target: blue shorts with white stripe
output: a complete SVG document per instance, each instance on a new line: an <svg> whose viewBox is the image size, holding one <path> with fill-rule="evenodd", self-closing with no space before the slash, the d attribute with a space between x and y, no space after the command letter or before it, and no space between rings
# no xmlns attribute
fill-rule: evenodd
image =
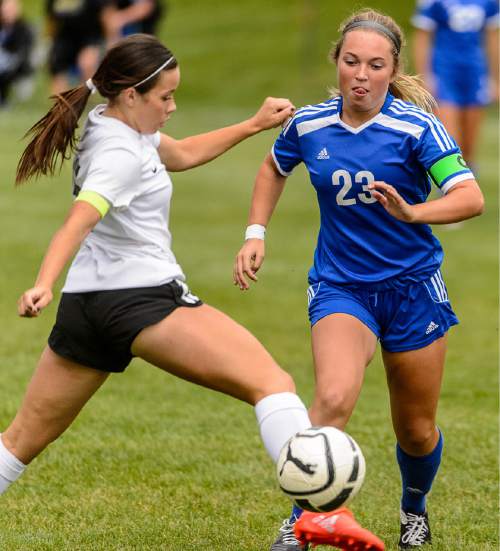
<svg viewBox="0 0 500 551"><path fill-rule="evenodd" d="M380 340L382 347L389 352L399 352L423 348L444 335L450 327L459 323L449 301L446 286L439 269L433 276L426 280L400 288L374 292L363 289L354 289L322 281L310 286L308 290L309 314L311 326L330 314L342 313L354 316L367 326Z"/></svg>

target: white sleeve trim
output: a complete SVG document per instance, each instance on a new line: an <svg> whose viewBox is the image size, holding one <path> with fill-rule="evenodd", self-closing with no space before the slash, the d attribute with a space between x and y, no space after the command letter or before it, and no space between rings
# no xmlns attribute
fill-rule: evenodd
<svg viewBox="0 0 500 551"><path fill-rule="evenodd" d="M284 171L277 160L274 149L274 145L271 150L271 154L275 164L278 171L282 176L287 177L291 175L292 173L292 171L288 172Z"/></svg>
<svg viewBox="0 0 500 551"><path fill-rule="evenodd" d="M467 172L458 175L452 178L445 183L440 189L443 194L446 194L452 187L461 182L467 180L474 179L474 176L472 172Z"/></svg>

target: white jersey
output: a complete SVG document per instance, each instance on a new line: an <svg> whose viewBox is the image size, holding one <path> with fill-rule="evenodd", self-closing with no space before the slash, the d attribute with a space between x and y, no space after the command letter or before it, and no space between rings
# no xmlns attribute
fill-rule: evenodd
<svg viewBox="0 0 500 551"><path fill-rule="evenodd" d="M160 139L159 132L149 135L141 134L116 118L103 116L105 105L98 105L89 114L74 162L74 193L75 197L82 191L90 191L98 194L109 203L110 208L83 242L69 270L62 292L76 292L158 286L175 279L186 280L171 250L171 234L168 227L172 186L171 179L159 157L158 150Z"/></svg>

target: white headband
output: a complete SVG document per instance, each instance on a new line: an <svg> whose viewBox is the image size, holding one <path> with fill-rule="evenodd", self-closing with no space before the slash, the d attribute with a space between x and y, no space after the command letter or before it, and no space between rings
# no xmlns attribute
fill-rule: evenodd
<svg viewBox="0 0 500 551"><path fill-rule="evenodd" d="M97 89L91 78L89 78L85 83L85 84L92 94L94 94L97 90Z"/></svg>
<svg viewBox="0 0 500 551"><path fill-rule="evenodd" d="M159 67L152 73L138 83L133 86L135 88L143 84L155 76L162 70L166 68L173 60L175 60L174 56L172 56L169 58Z"/></svg>

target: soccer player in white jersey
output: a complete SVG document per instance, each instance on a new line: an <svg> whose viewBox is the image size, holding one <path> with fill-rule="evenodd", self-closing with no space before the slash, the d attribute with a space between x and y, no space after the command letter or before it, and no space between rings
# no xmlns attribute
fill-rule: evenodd
<svg viewBox="0 0 500 551"><path fill-rule="evenodd" d="M418 548L431 540L426 503L426 498L439 466L444 441L436 423L436 411L445 359L447 330L458 321L450 305L440 268L444 253L429 225L451 223L481 214L484 199L471 171L464 162L457 145L431 111L434 101L417 78L404 74L401 64L402 32L391 18L369 9L357 12L340 26L340 37L331 54L337 68L339 90L326 102L300 109L285 127L259 171L255 185L245 243L235 259L234 282L246 290L264 260L264 232L289 175L297 164L304 162L317 193L321 223L313 265L309 273L308 294L316 384L315 395L310 413L313 424L344 428L356 404L365 373L380 340L390 396L392 419L397 441L397 458L402 478L400 548ZM301 525L300 510L294 510L290 520L286 520L271 551L300 551L308 546L292 537L293 524ZM426 201L433 183L443 192L437 200Z"/></svg>
<svg viewBox="0 0 500 551"><path fill-rule="evenodd" d="M34 318L53 300L52 288L68 260L78 250L67 277L54 326L17 415L0 437L0 495L21 475L27 465L69 426L80 410L111 373L123 371L134 355L162 369L194 382L228 394L254 405L263 441L272 458L276 459L284 442L297 431L310 426L307 410L297 395L291 377L279 367L257 340L245 329L189 292L183 273L170 248L171 239L168 224L172 185L168 171L181 171L210 161L241 141L261 131L281 124L294 110L287 99L268 98L254 116L238 124L178 141L158 131L176 109L174 94L181 78L175 56L155 38L145 35L133 35L121 41L107 53L91 80L56 97L54 107L31 129L32 139L24 152L18 168L17 181L41 174L53 173L60 155L63 159L74 145L74 130L91 93L97 89L108 102L93 109L87 119L74 164L74 201L64 222L51 241L35 283L18 301L19 315Z"/></svg>

